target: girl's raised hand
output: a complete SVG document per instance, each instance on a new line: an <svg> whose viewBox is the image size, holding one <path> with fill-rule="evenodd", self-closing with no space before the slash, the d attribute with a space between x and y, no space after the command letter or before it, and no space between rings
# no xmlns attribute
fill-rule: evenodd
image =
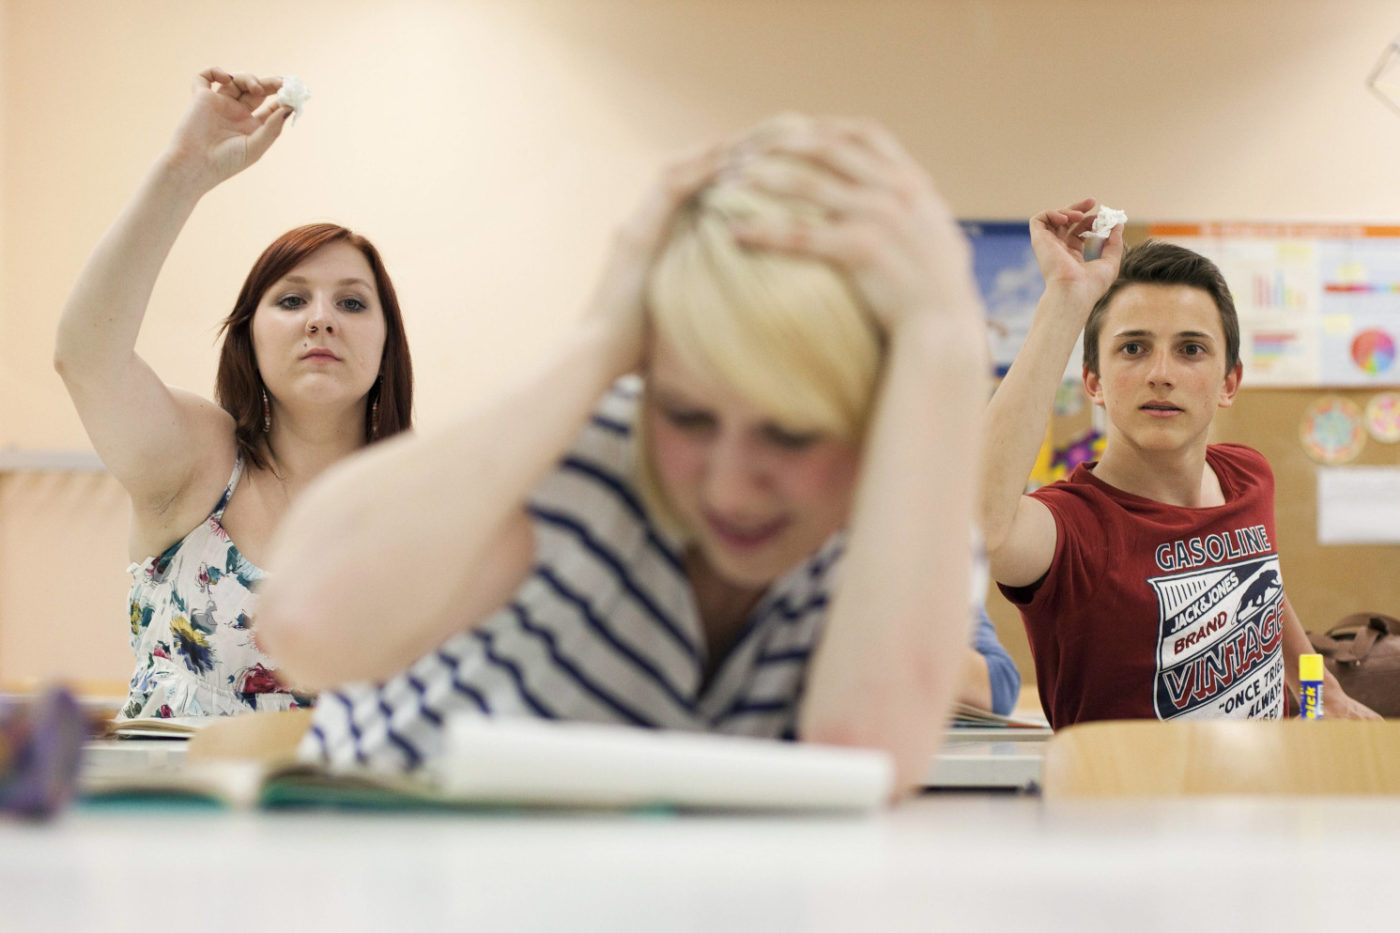
<svg viewBox="0 0 1400 933"><path fill-rule="evenodd" d="M283 80L278 76L259 77L245 73L232 74L212 66L200 73L196 80L193 99L177 129L168 154L171 164L186 172L207 191L256 162L280 135L292 108L278 104L275 98Z"/></svg>

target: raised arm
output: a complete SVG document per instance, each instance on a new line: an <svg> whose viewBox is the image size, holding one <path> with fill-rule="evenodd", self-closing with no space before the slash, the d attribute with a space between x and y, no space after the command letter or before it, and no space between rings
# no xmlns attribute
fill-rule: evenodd
<svg viewBox="0 0 1400 933"><path fill-rule="evenodd" d="M527 495L555 463L612 380L637 368L642 356L645 280L678 207L714 173L721 150L717 146L671 165L620 233L587 317L542 363L503 391L461 415L444 429L382 443L333 469L301 496L275 537L256 625L260 643L295 684L314 688L355 680L383 678L402 670L455 633L478 622L497 609L522 582L533 556L533 537L524 508Z"/></svg>
<svg viewBox="0 0 1400 933"><path fill-rule="evenodd" d="M909 791L920 783L962 678L968 649L976 459L987 376L986 332L966 242L923 171L882 128L867 124L833 120L781 130L765 144L828 169L818 174L766 161L744 173L750 183L776 194L806 198L827 209L827 221L798 224L753 223L735 231L748 245L814 256L842 270L889 337L887 360L865 444L842 580L809 674L798 725L803 740L884 748L895 756L899 788Z"/></svg>
<svg viewBox="0 0 1400 933"><path fill-rule="evenodd" d="M1064 209L1043 212L1030 221L1032 243L1046 284L1025 342L987 407L984 445L981 451L979 516L986 542L990 570L995 581L1014 586L1031 585L1043 576L1052 562L1057 535L1053 517L1041 503L1023 494L1049 421L1055 392L1092 307L1116 277L1123 250L1122 227L1115 227L1099 259L1085 262L1082 232L1090 227L1094 199L1085 199Z"/></svg>
<svg viewBox="0 0 1400 933"><path fill-rule="evenodd" d="M210 402L170 390L135 352L135 342L159 271L200 196L257 160L279 135L289 109L275 105L281 78L229 74L213 67L199 74L191 103L173 139L85 264L63 309L57 335L54 361L98 455L131 495L136 512L166 509L191 479L218 426L231 435L227 417Z"/></svg>

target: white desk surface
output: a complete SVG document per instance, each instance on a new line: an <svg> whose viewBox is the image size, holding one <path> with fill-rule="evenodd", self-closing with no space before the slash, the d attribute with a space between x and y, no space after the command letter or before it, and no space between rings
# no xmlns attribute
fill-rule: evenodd
<svg viewBox="0 0 1400 933"><path fill-rule="evenodd" d="M419 813L267 813L143 808L73 808L49 825L0 822L0 929L7 931L348 931L379 930L564 931L929 931L1000 930L1022 931L1391 930L1400 922L1385 893L1400 842L1400 799L1224 799L1190 803L1055 804L1029 795L935 793L872 816L860 818Z"/></svg>

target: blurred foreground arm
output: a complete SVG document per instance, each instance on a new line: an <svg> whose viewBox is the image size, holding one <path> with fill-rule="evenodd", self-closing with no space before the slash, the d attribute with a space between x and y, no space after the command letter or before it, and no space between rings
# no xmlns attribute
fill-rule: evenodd
<svg viewBox="0 0 1400 933"><path fill-rule="evenodd" d="M744 182L777 195L804 198L824 208L825 221L801 224L751 223L735 228L745 245L818 258L843 272L890 340L885 367L868 428L842 580L809 673L798 726L802 740L883 748L894 755L898 788L904 793L920 785L963 678L968 647L976 460L987 381L986 335L981 303L971 275L969 246L924 172L884 129L864 122L822 120L793 126L762 139L758 146L792 156L823 171L785 171L780 165L743 173Z"/></svg>

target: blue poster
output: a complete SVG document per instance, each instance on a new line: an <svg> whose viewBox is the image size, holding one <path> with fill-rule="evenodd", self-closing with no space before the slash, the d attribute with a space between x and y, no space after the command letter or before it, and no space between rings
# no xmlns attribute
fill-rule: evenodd
<svg viewBox="0 0 1400 933"><path fill-rule="evenodd" d="M1005 222L961 221L961 226L972 244L974 273L986 308L992 361L996 376L1004 376L1026 337L1036 305L1043 291L1043 281L1033 252L1027 222ZM1080 368L1077 352L1070 361L1070 368L1076 376Z"/></svg>

